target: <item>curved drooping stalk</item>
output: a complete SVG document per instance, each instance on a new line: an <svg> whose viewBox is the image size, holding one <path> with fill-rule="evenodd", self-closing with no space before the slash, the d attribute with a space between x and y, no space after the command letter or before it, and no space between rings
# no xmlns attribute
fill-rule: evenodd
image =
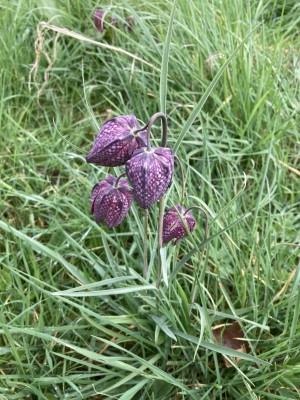
<svg viewBox="0 0 300 400"><path fill-rule="evenodd" d="M165 114L161 112L157 112L151 117L144 127L134 131L134 133L137 133L143 131L147 129L147 151L151 151L150 138L151 128L155 121L159 118L161 118L162 122L163 129L162 136L161 147L165 147L167 143L167 121L166 116Z"/></svg>
<svg viewBox="0 0 300 400"><path fill-rule="evenodd" d="M198 206L193 206L191 207L184 212L183 216L184 216L190 211L193 209L197 209L204 213L205 217L205 240L207 240L208 230L208 216L206 211L202 208Z"/></svg>
<svg viewBox="0 0 300 400"><path fill-rule="evenodd" d="M178 163L180 167L181 177L181 195L180 204L183 204L184 200L185 190L185 178L183 169L182 164L180 160L177 156L178 155L174 155L174 158Z"/></svg>
<svg viewBox="0 0 300 400"><path fill-rule="evenodd" d="M161 118L162 122L162 129L163 127L162 136L161 147L165 147L167 143L167 121L166 116L164 113L160 112L158 112L151 117L147 124L147 150L150 150L151 146L150 145L150 131L153 124L158 118Z"/></svg>
<svg viewBox="0 0 300 400"><path fill-rule="evenodd" d="M119 181L122 177L126 175L126 172L125 172L120 175L119 176L116 181L114 185L114 187L117 187Z"/></svg>

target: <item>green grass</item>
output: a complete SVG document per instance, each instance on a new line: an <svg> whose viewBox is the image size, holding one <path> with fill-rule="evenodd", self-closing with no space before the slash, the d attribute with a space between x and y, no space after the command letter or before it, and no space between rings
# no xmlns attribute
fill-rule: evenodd
<svg viewBox="0 0 300 400"><path fill-rule="evenodd" d="M103 38L93 27L92 14L98 4L93 1L5 1L1 3L0 90L0 214L0 399L119 399L123 400L226 399L299 399L300 383L300 294L299 233L300 229L299 150L299 7L294 0L257 1L227 0L204 1L178 0L171 33L168 29L173 1L138 2L134 0L102 3L123 21L127 15L134 15L137 23L132 33L125 32L121 24ZM150 210L149 233L149 280L143 279L143 211L135 205L121 225L112 231L94 223L89 213L90 192L94 184L105 176L107 168L89 165L84 161L99 126L110 116L134 113L142 123L165 106L168 114L170 147L176 148L186 175L186 206L199 205L209 214L209 239L205 241L203 216L194 212L197 222L196 232L174 247L167 245L163 266L164 276L160 292L156 291L158 205ZM233 368L226 368L222 355L231 357L236 353L213 342L211 326L235 321L240 323L252 349ZM30 73L35 61L36 26L41 21L63 27L110 46L98 46L61 33L55 45L55 31L43 29L43 52L35 75ZM218 71L241 44L200 111L193 113ZM180 170L176 167L174 183L166 196L166 208L180 202ZM120 48L143 60L136 60L115 48ZM155 141L159 142L159 128L154 128ZM198 288L193 302L193 287ZM253 30L242 46L241 41Z"/></svg>

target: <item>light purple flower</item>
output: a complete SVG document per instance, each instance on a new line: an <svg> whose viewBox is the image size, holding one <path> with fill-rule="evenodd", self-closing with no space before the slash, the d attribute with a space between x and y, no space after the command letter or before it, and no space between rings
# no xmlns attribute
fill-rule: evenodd
<svg viewBox="0 0 300 400"><path fill-rule="evenodd" d="M135 151L132 156L125 165L127 176L133 187L134 191L134 196L136 200L141 207L146 209L152 206L166 191L172 179L174 168L174 156L172 151L168 148L162 147L156 148L154 147L149 150L145 147Z"/></svg>
<svg viewBox="0 0 300 400"><path fill-rule="evenodd" d="M178 204L174 207L170 208L165 214L163 220L163 244L167 243L174 239L173 245L176 245L179 240L184 237L188 235L185 227L182 221L183 220L186 224L191 233L195 229L196 221L191 212L191 211L186 212L187 210ZM181 219L178 214L178 212L181 216Z"/></svg>
<svg viewBox="0 0 300 400"><path fill-rule="evenodd" d="M119 179L119 180L111 175L108 175L105 179L95 185L92 191L90 212L94 215L96 223L104 223L109 229L120 224L126 215L130 208L133 200L133 194L131 189L128 184L127 179Z"/></svg>
<svg viewBox="0 0 300 400"><path fill-rule="evenodd" d="M135 116L133 115L126 115L112 118L105 123L101 128L89 153L86 159L88 163L94 163L103 166L112 167L124 165L128 159L132 156L133 152L141 147L146 146L146 131L135 133L135 131L141 128Z"/></svg>

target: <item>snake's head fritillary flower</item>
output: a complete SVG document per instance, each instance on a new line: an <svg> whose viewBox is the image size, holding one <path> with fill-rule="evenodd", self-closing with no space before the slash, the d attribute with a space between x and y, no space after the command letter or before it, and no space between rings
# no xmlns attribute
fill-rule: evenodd
<svg viewBox="0 0 300 400"><path fill-rule="evenodd" d="M126 162L132 155L134 151L146 145L146 131L135 132L141 128L134 114L122 116L114 117L109 120L102 126L86 159L88 163L94 163L103 166L112 167L124 165Z"/></svg>
<svg viewBox="0 0 300 400"><path fill-rule="evenodd" d="M145 147L134 152L132 156L127 162L125 167L127 176L133 187L135 199L142 208L146 209L150 207L165 193L171 182L174 170L174 156L172 151L168 148L164 147L152 148L149 150Z"/></svg>
<svg viewBox="0 0 300 400"><path fill-rule="evenodd" d="M182 221L184 221L188 229L191 233L195 229L196 221L191 212L187 210L178 204L174 207L170 208L165 214L163 220L163 244L167 243L174 239L173 245L176 245L178 241L182 238L187 236L188 234L184 225ZM179 217L178 212L180 215Z"/></svg>
<svg viewBox="0 0 300 400"><path fill-rule="evenodd" d="M109 174L105 179L96 184L92 190L91 203L91 212L94 216L97 223L104 223L108 228L112 228L120 224L126 215L130 208L133 200L133 194L131 189L128 184L127 179L118 179Z"/></svg>
<svg viewBox="0 0 300 400"><path fill-rule="evenodd" d="M94 15L94 24L97 30L102 33L104 32L104 23L105 11L102 9L96 9Z"/></svg>

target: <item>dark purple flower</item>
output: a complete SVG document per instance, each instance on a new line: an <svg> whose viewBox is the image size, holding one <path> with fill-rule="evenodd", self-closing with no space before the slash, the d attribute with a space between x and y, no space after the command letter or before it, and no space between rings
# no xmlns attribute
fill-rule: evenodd
<svg viewBox="0 0 300 400"><path fill-rule="evenodd" d="M102 33L104 32L104 23L105 11L102 9L96 9L94 15L94 24L97 30Z"/></svg>
<svg viewBox="0 0 300 400"><path fill-rule="evenodd" d="M109 229L120 224L129 210L133 200L133 194L126 179L119 179L119 180L111 175L109 175L103 180L96 184L92 190L91 203L91 212L94 216L97 223L103 222Z"/></svg>
<svg viewBox="0 0 300 400"><path fill-rule="evenodd" d="M135 133L135 131L141 128L134 115L126 115L112 118L105 123L101 128L96 138L92 148L86 158L87 162L98 164L102 166L114 167L124 165L128 159L132 156L133 152L141 147L146 146L146 131Z"/></svg>
<svg viewBox="0 0 300 400"><path fill-rule="evenodd" d="M141 207L146 209L152 206L166 191L172 179L174 168L174 157L173 153L169 148L163 147L156 148L154 147L149 150L145 147L134 152L132 156L127 162L125 167L127 175L134 189L134 196L136 200Z"/></svg>
<svg viewBox="0 0 300 400"><path fill-rule="evenodd" d="M182 221L183 220L186 224L191 233L195 228L196 221L191 212L187 210L178 204L174 207L170 208L165 214L163 220L163 244L167 243L173 239L176 239L172 245L176 245L179 240L184 237L188 235L185 227ZM178 212L181 216L181 219L178 214Z"/></svg>

